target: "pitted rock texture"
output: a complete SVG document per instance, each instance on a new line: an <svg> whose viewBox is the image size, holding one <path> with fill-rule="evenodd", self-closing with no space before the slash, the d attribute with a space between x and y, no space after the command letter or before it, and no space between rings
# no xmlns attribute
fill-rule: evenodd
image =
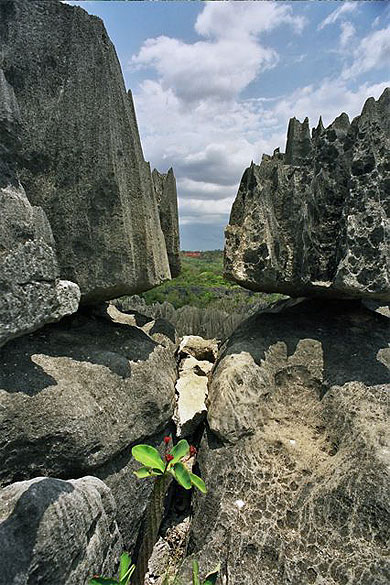
<svg viewBox="0 0 390 585"><path fill-rule="evenodd" d="M77 480L65 481L57 479L40 477L32 480L14 483L0 491L0 539L1 561L0 585L34 584L51 585L55 583L63 585L84 585L93 574L110 574L117 563L122 550L122 544L115 518L116 510L115 503L109 489L104 483L93 477L85 477Z"/></svg>
<svg viewBox="0 0 390 585"><path fill-rule="evenodd" d="M176 181L172 167L166 174L158 172L155 168L152 173L153 183L157 197L161 226L164 236L167 250L170 269L172 278L178 276L181 268L178 217L178 209Z"/></svg>
<svg viewBox="0 0 390 585"><path fill-rule="evenodd" d="M144 161L131 94L127 94L114 48L100 19L89 15L82 9L54 1L26 0L8 0L0 3L2 60L6 79L13 88L19 105L21 116L20 177L31 203L42 207L47 214L56 242L61 277L75 282L80 286L83 302L89 303L146 290L170 278L168 259L149 164Z"/></svg>
<svg viewBox="0 0 390 585"><path fill-rule="evenodd" d="M185 335L181 340L178 350L179 356L184 359L187 356L193 356L196 360L203 361L207 361L214 363L218 354L218 341L215 339L206 339L200 336L194 335Z"/></svg>
<svg viewBox="0 0 390 585"><path fill-rule="evenodd" d="M325 130L321 121L310 137L307 118L302 125L295 117L290 122L285 155L277 151L272 156L264 155L260 165L252 164L244 173L226 232L225 257L225 274L243 286L256 291L279 292L295 297L318 296L338 298L368 298L390 301L390 89L386 89L379 99L369 98L365 104L362 113L350 123L346 113L340 116Z"/></svg>
<svg viewBox="0 0 390 585"><path fill-rule="evenodd" d="M121 454L133 444L162 430L172 417L175 397L176 363L173 348L161 346L137 328L78 313L73 317L64 318L60 323L47 326L38 332L10 341L0 352L0 480L3 484L41 474L67 478L80 476L98 469Z"/></svg>
<svg viewBox="0 0 390 585"><path fill-rule="evenodd" d="M46 216L42 208L31 206L17 177L17 154L19 142L20 118L18 105L12 88L7 82L2 69L0 69L0 346L14 337L27 333L77 310L80 294L79 288L72 282L60 280L53 236Z"/></svg>
<svg viewBox="0 0 390 585"><path fill-rule="evenodd" d="M221 562L221 582L237 585L248 582L258 585L385 585L389 580L390 565L387 553L390 534L390 452L389 413L390 320L355 303L339 301L308 301L294 304L290 301L281 312L257 314L236 330L220 354L210 388L209 422L211 429L203 438L198 460L208 491L206 497L197 495L188 553L199 560L203 573ZM189 577L189 561L181 573Z"/></svg>

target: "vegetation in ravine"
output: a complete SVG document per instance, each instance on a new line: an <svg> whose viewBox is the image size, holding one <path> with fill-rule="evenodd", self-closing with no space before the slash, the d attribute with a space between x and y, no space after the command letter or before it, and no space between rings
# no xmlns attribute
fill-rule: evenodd
<svg viewBox="0 0 390 585"><path fill-rule="evenodd" d="M212 308L232 312L246 308L253 304L261 303L265 300L272 302L278 299L281 295L275 294L255 293L245 289L233 282L226 280L223 276L223 252L219 250L200 252L200 257L187 257L185 253L181 253L181 272L178 277L142 294L141 297L149 304L168 302L176 309L188 305L203 308Z"/></svg>
<svg viewBox="0 0 390 585"><path fill-rule="evenodd" d="M165 447L164 456L160 455L159 451L150 445L144 444L137 445L132 448L132 456L143 466L134 472L138 479L155 478L155 489L159 483L159 487L167 484L161 483L168 476L172 476L180 486L187 490L195 487L204 494L208 491L203 480L189 469L189 462L196 454L196 448L189 445L185 439L179 441L175 446L170 436L165 436L164 441ZM92 577L89 581L89 585L130 585L130 581L133 574L138 568L132 562L129 553L125 552L121 555L118 579L96 576ZM199 577L199 565L197 560L193 560L192 567L192 585L215 585L219 574L220 567L218 566L211 572L207 574L203 582ZM145 566L138 578L144 582ZM155 490L153 495L160 500L159 490Z"/></svg>

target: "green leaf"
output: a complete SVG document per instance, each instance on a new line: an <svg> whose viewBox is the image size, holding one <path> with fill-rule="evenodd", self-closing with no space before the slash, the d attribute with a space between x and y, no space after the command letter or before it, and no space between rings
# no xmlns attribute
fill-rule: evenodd
<svg viewBox="0 0 390 585"><path fill-rule="evenodd" d="M99 577L95 577L90 580L88 585L118 585L118 581L114 579L108 578Z"/></svg>
<svg viewBox="0 0 390 585"><path fill-rule="evenodd" d="M186 467L180 462L177 462L173 467L174 472L174 476L178 483L183 487L188 490L192 487L190 475Z"/></svg>
<svg viewBox="0 0 390 585"><path fill-rule="evenodd" d="M152 476L152 469L148 467L141 467L141 468L133 472L136 476L136 477L140 479L147 478Z"/></svg>
<svg viewBox="0 0 390 585"><path fill-rule="evenodd" d="M160 470L164 473L165 468L164 464L158 451L154 447L147 445L140 444L133 447L132 450L132 454L134 458L145 466L155 468Z"/></svg>
<svg viewBox="0 0 390 585"><path fill-rule="evenodd" d="M163 475L163 472L159 469L147 467L143 467L133 472L136 476L136 477L140 479L147 478L159 475Z"/></svg>
<svg viewBox="0 0 390 585"><path fill-rule="evenodd" d="M200 491L205 494L208 491L204 482L200 477L196 475L191 472L189 472L190 477L192 485L194 485Z"/></svg>
<svg viewBox="0 0 390 585"><path fill-rule="evenodd" d="M170 453L172 454L174 458L171 463L172 466L179 461L189 453L189 446L188 442L184 439L182 439L173 447Z"/></svg>
<svg viewBox="0 0 390 585"><path fill-rule="evenodd" d="M192 564L193 574L193 585L200 585L199 576L199 565L198 561L194 559Z"/></svg>
<svg viewBox="0 0 390 585"><path fill-rule="evenodd" d="M124 575L123 578L120 579L120 585L130 585L130 580L132 575L136 568L134 564L130 566L127 571Z"/></svg>
<svg viewBox="0 0 390 585"><path fill-rule="evenodd" d="M215 584L217 580L220 569L220 564L218 564L216 568L212 572L207 575L203 585L215 585Z"/></svg>
<svg viewBox="0 0 390 585"><path fill-rule="evenodd" d="M126 552L123 552L120 558L120 564L119 579L120 581L124 578L130 567L131 563L131 559L130 555Z"/></svg>

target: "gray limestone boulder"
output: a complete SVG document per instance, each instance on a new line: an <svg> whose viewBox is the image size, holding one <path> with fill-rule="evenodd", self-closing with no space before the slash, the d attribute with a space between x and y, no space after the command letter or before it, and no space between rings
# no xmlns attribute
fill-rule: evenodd
<svg viewBox="0 0 390 585"><path fill-rule="evenodd" d="M146 290L170 278L170 272L165 242L160 223L158 205L149 165L144 159L131 94L126 92L120 67L115 51L101 20L88 14L82 9L55 1L25 0L8 0L0 5L2 59L5 76L12 87L20 108L21 122L19 157L20 178L31 203L43 208L49 220L55 238L61 277L75 282L80 286L83 302L88 303Z"/></svg>
<svg viewBox="0 0 390 585"><path fill-rule="evenodd" d="M31 205L17 177L17 168L20 122L19 108L12 88L8 83L1 68L0 71L0 346L10 339L37 329L46 323L58 320L65 315L76 312L81 293L75 283L60 280L54 241L49 223L42 208Z"/></svg>
<svg viewBox="0 0 390 585"><path fill-rule="evenodd" d="M117 565L122 549L122 544L115 518L116 506L109 489L103 482L93 477L84 477L78 480L64 481L52 478L40 477L32 480L14 483L0 491L0 544L1 556L0 585L40 584L45 585L86 585L88 578L95 574L112 574Z"/></svg>
<svg viewBox="0 0 390 585"><path fill-rule="evenodd" d="M165 175L154 169L152 173L153 182L157 197L161 226L164 236L167 250L169 263L172 277L178 276L181 268L178 217L178 208L176 184L176 180L171 167Z"/></svg>
<svg viewBox="0 0 390 585"><path fill-rule="evenodd" d="M276 151L272 157L264 155L260 165L252 164L244 173L226 232L225 257L225 272L228 277L245 287L257 291L278 292L293 296L321 296L331 298L368 298L387 302L390 297L390 89L386 89L377 101L369 97L361 114L350 123L347 114L342 114L325 130L321 120L310 136L307 118L302 124L294 118L290 121L285 155Z"/></svg>
<svg viewBox="0 0 390 585"><path fill-rule="evenodd" d="M183 583L190 574L190 558L199 558L202 574L221 562L221 582L231 585L254 584L277 585L384 585L389 582L390 566L387 551L390 534L390 416L388 396L390 389L390 319L365 308L358 302L318 301L286 302L271 312L259 313L240 326L222 348L209 389L209 431L205 434L199 452L198 464L208 489L207 496L197 496L188 550L189 558L182 569Z"/></svg>
<svg viewBox="0 0 390 585"><path fill-rule="evenodd" d="M172 416L174 407L176 372L175 347L160 345L138 328L113 322L107 319L79 313L74 316L65 318L59 324L49 325L37 332L11 341L0 350L0 480L3 485L17 480L28 479L37 474L67 478L89 474L125 452L130 454L130 446L154 435L164 428Z"/></svg>

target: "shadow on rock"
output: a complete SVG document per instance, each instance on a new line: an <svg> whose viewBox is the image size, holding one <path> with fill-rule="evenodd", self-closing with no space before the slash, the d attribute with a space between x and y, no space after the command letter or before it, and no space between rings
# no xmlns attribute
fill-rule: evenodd
<svg viewBox="0 0 390 585"><path fill-rule="evenodd" d="M34 356L38 354L54 357L66 357L79 362L88 362L106 367L123 379L131 377L131 367L128 361L145 361L153 351L157 344L138 328L120 324L101 318L93 318L82 315L77 315L62 320L60 323L48 326L33 334L11 341L4 347L0 349L0 388L9 392L22 392L31 396L35 395L48 386L56 385L56 380L34 361Z"/></svg>

